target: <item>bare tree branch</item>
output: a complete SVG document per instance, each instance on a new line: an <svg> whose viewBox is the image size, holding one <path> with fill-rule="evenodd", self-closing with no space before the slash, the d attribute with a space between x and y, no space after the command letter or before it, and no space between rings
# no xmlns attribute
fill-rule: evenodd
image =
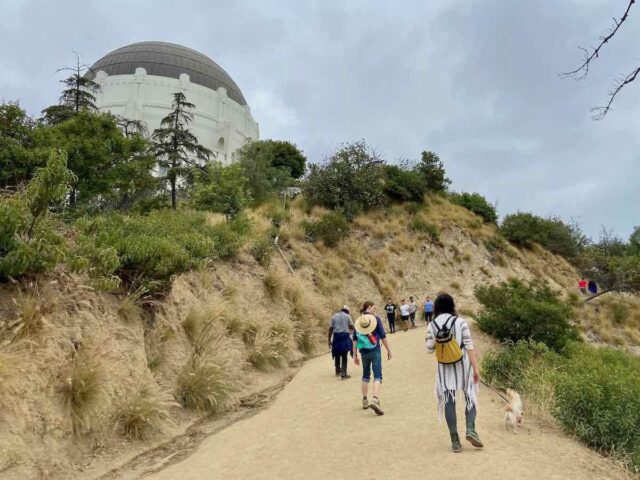
<svg viewBox="0 0 640 480"><path fill-rule="evenodd" d="M606 106L601 106L595 107L591 109L592 115L593 120L602 120L607 114L611 110L611 106L615 98L622 89L626 85L633 82L637 78L640 73L640 67L638 67L627 75L618 80L615 87L609 94L609 100Z"/></svg>
<svg viewBox="0 0 640 480"><path fill-rule="evenodd" d="M591 61L598 58L600 51L609 40L613 38L623 23L627 20L629 12L636 0L629 0L629 3L625 11L620 20L613 18L613 26L607 35L601 36L600 40L600 44L589 53L589 50L581 47L579 47L584 53L584 61L578 68L572 71L560 73L562 78L573 77L578 80L586 77L588 73Z"/></svg>

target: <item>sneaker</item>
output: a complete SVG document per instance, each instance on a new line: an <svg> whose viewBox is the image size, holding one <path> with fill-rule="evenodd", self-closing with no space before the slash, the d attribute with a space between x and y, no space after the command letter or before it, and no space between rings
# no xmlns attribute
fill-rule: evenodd
<svg viewBox="0 0 640 480"><path fill-rule="evenodd" d="M369 403L367 398L366 397L362 399L363 406L363 410L365 410L369 408Z"/></svg>
<svg viewBox="0 0 640 480"><path fill-rule="evenodd" d="M466 432L466 440L470 442L474 447L479 448L483 448L483 444L479 437L479 435L473 430L471 430Z"/></svg>
<svg viewBox="0 0 640 480"><path fill-rule="evenodd" d="M341 375L341 371L340 369L336 369L335 374L336 376L340 376Z"/></svg>
<svg viewBox="0 0 640 480"><path fill-rule="evenodd" d="M351 378L351 376L350 375L345 373L346 374L341 375L341 379L344 380Z"/></svg>
<svg viewBox="0 0 640 480"><path fill-rule="evenodd" d="M460 441L459 436L456 432L455 434L451 434L452 452L456 453L460 452L462 449L462 445Z"/></svg>
<svg viewBox="0 0 640 480"><path fill-rule="evenodd" d="M372 401L369 406L370 408L374 410L377 415L383 415L384 413L381 407L379 399L377 397L373 397Z"/></svg>

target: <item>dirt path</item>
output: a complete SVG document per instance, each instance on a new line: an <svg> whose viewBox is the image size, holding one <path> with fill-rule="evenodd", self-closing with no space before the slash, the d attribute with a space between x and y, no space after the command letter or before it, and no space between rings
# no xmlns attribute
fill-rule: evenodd
<svg viewBox="0 0 640 480"><path fill-rule="evenodd" d="M529 421L517 436L504 431L502 400L488 388L481 388L477 428L486 446L485 450L476 450L466 443L461 454L450 453L447 426L438 422L433 394L434 359L423 350L424 327L406 333L400 332L389 337L395 358L383 366L384 381L381 398L386 415L378 417L370 410L361 410L360 384L356 368L351 364L353 378L342 382L334 377L329 355L309 361L269 408L246 420L240 421L204 441L191 456L149 477L155 480L197 479L345 479L349 478L370 479L467 478L488 479L586 479L625 478L624 474L617 474L606 460L551 428ZM458 426L464 428L464 419Z"/></svg>

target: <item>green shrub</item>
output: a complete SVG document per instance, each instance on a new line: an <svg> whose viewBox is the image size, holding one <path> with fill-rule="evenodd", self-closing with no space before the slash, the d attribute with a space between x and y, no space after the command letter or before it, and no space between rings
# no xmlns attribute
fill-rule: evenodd
<svg viewBox="0 0 640 480"><path fill-rule="evenodd" d="M482 217L485 222L490 223L496 223L498 218L495 206L489 203L485 197L478 193L471 193L464 192L457 194L452 194L450 198L455 203L466 208L472 212Z"/></svg>
<svg viewBox="0 0 640 480"><path fill-rule="evenodd" d="M64 152L51 152L46 166L37 170L35 176L24 189L8 197L0 198L0 281L30 273L34 273L50 270L63 260L66 254L65 241L60 231L62 230L50 213L50 208L58 205L65 200L69 183L75 178L67 168L67 158Z"/></svg>
<svg viewBox="0 0 640 480"><path fill-rule="evenodd" d="M261 265L265 267L268 266L271 260L272 256L276 249L273 237L268 234L267 235L263 235L254 241L251 246L250 251L253 256L258 262Z"/></svg>
<svg viewBox="0 0 640 480"><path fill-rule="evenodd" d="M416 216L412 221L410 226L412 230L429 235L433 241L439 241L439 231L436 225L425 221L425 220L420 217Z"/></svg>
<svg viewBox="0 0 640 480"><path fill-rule="evenodd" d="M405 162L399 165L384 165L383 169L384 175L384 193L390 200L400 202L414 202L415 204L422 203L427 192L427 187L418 174Z"/></svg>
<svg viewBox="0 0 640 480"><path fill-rule="evenodd" d="M519 213L507 215L500 226L500 230L507 240L519 246L530 248L537 243L552 252L569 259L575 259L586 244L586 238L582 233L578 225L565 223L560 218L544 218L528 213L517 212Z"/></svg>
<svg viewBox="0 0 640 480"><path fill-rule="evenodd" d="M236 162L229 165L223 165L220 161L209 164L205 172L197 172L195 185L190 194L192 206L197 209L207 210L224 214L229 219L236 217L248 204L251 198L248 188L248 182L243 167Z"/></svg>
<svg viewBox="0 0 640 480"><path fill-rule="evenodd" d="M553 414L568 431L584 441L587 445L606 451L622 452L632 456L631 460L636 469L640 468L640 407L640 361L620 351L608 348L595 348L588 346L581 346L574 350L558 378L555 387L556 402Z"/></svg>
<svg viewBox="0 0 640 480"><path fill-rule="evenodd" d="M507 253L509 248L508 243L502 237L498 235L493 235L495 236L490 237L484 241L485 246L490 253L494 254L500 252Z"/></svg>
<svg viewBox="0 0 640 480"><path fill-rule="evenodd" d="M611 315L611 319L613 323L617 325L624 324L627 322L630 316L629 307L623 303L616 302L609 304L609 310Z"/></svg>
<svg viewBox="0 0 640 480"><path fill-rule="evenodd" d="M212 225L208 223L205 215L197 212L183 210L181 211L155 211L146 216L134 215L113 214L84 219L77 222L77 226L82 235L78 238L79 250L75 252L77 265L84 266L90 273L94 271L99 274L116 273L125 283L144 286L151 291L158 291L167 287L172 276L184 272L201 264L206 260L211 259L233 257L238 251L242 242L241 236L232 229L234 225L227 223ZM108 268L101 262L96 261L95 255L88 255L87 251L101 252L100 256L107 259Z"/></svg>
<svg viewBox="0 0 640 480"><path fill-rule="evenodd" d="M348 236L350 230L348 222L344 215L338 212L330 212L323 215L319 220L313 222L307 221L303 221L302 226L304 231L310 241L316 241L321 240L329 247L336 246L340 241Z"/></svg>
<svg viewBox="0 0 640 480"><path fill-rule="evenodd" d="M307 178L303 188L306 200L312 205L319 205L334 210L341 210L347 217L351 218L360 211L378 207L384 204L385 200L382 181L383 175L382 168L383 160L367 146L365 142L361 141L343 146L322 164L312 164Z"/></svg>
<svg viewBox="0 0 640 480"><path fill-rule="evenodd" d="M274 227L279 229L284 223L290 219L290 213L282 208L275 208L271 210L268 213L271 223Z"/></svg>
<svg viewBox="0 0 640 480"><path fill-rule="evenodd" d="M525 283L517 279L511 279L496 286L483 286L475 289L475 296L484 308L477 317L477 324L482 330L495 336L501 340L510 340L514 342L525 339L530 339L544 343L549 347L557 351L563 350L568 341L578 339L577 331L569 323L571 308L561 300L558 293L551 290L546 282L536 280Z"/></svg>

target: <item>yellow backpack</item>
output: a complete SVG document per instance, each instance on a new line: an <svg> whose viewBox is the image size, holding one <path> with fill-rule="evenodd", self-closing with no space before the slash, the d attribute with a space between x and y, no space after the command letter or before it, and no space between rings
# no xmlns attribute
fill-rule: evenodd
<svg viewBox="0 0 640 480"><path fill-rule="evenodd" d="M455 323L458 317L451 315L440 328L434 320L432 324L436 330L435 337L436 344L435 349L436 357L439 363L446 364L452 364L462 360L463 356L462 347L458 343L454 336L455 328L454 330Z"/></svg>

